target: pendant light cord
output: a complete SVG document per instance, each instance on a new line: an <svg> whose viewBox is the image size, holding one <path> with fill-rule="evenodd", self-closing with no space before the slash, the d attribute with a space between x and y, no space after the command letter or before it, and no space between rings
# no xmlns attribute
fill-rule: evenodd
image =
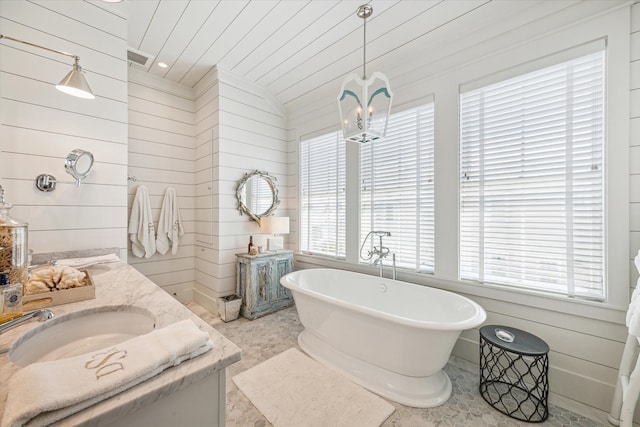
<svg viewBox="0 0 640 427"><path fill-rule="evenodd" d="M368 4L364 4L359 7L356 12L356 15L364 20L363 31L363 80L366 80L366 26L367 18L373 14L373 8Z"/></svg>
<svg viewBox="0 0 640 427"><path fill-rule="evenodd" d="M366 15L362 18L364 19L363 32L364 33L363 38L363 80L367 81L366 80L366 30L366 25L367 19Z"/></svg>

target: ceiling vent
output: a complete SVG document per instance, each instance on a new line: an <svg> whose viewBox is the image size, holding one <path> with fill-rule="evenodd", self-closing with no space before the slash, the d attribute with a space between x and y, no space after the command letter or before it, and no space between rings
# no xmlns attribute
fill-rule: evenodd
<svg viewBox="0 0 640 427"><path fill-rule="evenodd" d="M129 65L139 69L148 70L152 65L155 57L149 54L132 48L128 48L127 53L127 58L129 62Z"/></svg>

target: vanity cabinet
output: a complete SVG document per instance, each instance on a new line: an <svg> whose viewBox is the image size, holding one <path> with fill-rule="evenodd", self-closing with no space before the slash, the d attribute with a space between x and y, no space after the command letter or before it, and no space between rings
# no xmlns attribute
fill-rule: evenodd
<svg viewBox="0 0 640 427"><path fill-rule="evenodd" d="M290 290L280 285L280 278L293 270L293 250L283 250L277 252L253 255L245 254L237 254L236 285L236 293L242 297L242 303L240 311L241 315L252 320L256 318L292 305L293 299Z"/></svg>

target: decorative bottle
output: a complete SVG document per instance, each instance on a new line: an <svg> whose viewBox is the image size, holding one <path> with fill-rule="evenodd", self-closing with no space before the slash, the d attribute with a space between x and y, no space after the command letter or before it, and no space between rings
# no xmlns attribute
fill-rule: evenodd
<svg viewBox="0 0 640 427"><path fill-rule="evenodd" d="M0 272L0 324L11 320L21 316L22 314L22 307L23 287L21 282L14 283L10 283L9 274L5 272Z"/></svg>
<svg viewBox="0 0 640 427"><path fill-rule="evenodd" d="M250 236L250 239L248 245L248 252L246 253L250 254L251 253L251 249L252 249L254 245L253 246L252 236Z"/></svg>
<svg viewBox="0 0 640 427"><path fill-rule="evenodd" d="M2 300L3 307L0 314L9 309L14 313L17 308L21 312L22 294L20 296L20 301L15 300L15 287L19 287L22 293L22 285L27 282L28 274L28 248L27 241L28 223L9 216L9 211L13 205L4 201L4 189L0 185L0 273L2 276L2 292L8 292L11 286L11 296L8 304L6 298ZM10 294L1 294L5 296ZM9 308L7 304L12 305Z"/></svg>

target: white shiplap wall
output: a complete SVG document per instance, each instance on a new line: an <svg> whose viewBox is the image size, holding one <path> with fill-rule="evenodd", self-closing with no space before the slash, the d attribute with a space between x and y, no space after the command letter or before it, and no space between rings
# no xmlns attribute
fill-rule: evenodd
<svg viewBox="0 0 640 427"><path fill-rule="evenodd" d="M480 288L458 283L455 262L457 251L456 227L457 197L457 109L458 85L534 59L602 37L608 37L608 56L616 65L610 75L610 126L617 128L609 137L623 163L609 166L617 199L627 201L627 155L620 156L620 151L628 148L626 122L631 115L631 146L639 146L640 94L638 87L638 4L633 5L631 35L631 74L626 66L629 48L629 6L604 2L579 2L527 24L504 29L494 28L492 38L480 31L474 40L455 40L450 55L440 61L418 52L400 59L395 70L381 70L389 75L394 95L394 110L398 111L419 104L422 98L435 94L436 106L436 175L437 233L436 237L437 269L435 278L417 274L399 273L400 279L455 291L478 301L488 313L487 324L504 324L532 332L547 341L550 346L550 379L552 400L567 398L603 411L609 410L626 333L624 322L624 298L606 307L588 303L572 304L554 299ZM334 129L338 126L335 97L329 96L320 89L287 105L289 116L289 158L292 180L297 181L299 139ZM610 214L621 214L615 230L609 235L619 256L612 258L609 267L619 279L610 284L620 296L627 293L629 284L628 253L629 229L625 212L616 210ZM631 250L633 256L640 247L640 165L637 158L631 160ZM296 255L296 268L310 268L324 265L376 274L374 269L343 262L324 260L320 257ZM478 363L478 330L469 330L462 333L453 354ZM628 76L632 79L631 110L628 114ZM348 207L357 212L351 195ZM615 9L609 13L602 13L607 6ZM294 228L292 244L298 241ZM632 147L630 157L638 157ZM297 201L290 206L297 208Z"/></svg>
<svg viewBox="0 0 640 427"><path fill-rule="evenodd" d="M0 1L0 32L5 35L78 55L85 74L96 96L95 100L80 99L58 92L53 86L70 70L74 59L7 40L0 41L0 174L7 197L15 206L11 214L29 223L29 246L36 252L62 251L103 247L120 247L122 257L126 259L127 189L126 177L127 153L127 65L126 61L127 19L97 4L67 0L51 1L16 1ZM90 151L95 155L95 166L90 176L77 188L72 177L64 172L64 160L69 152L77 148ZM56 191L49 193L41 192L34 187L35 176L44 173L54 175L58 181Z"/></svg>
<svg viewBox="0 0 640 427"><path fill-rule="evenodd" d="M236 183L247 173L256 169L268 172L276 177L282 202L276 213L277 216L288 216L287 135L284 110L261 86L240 78L224 70L213 68L196 86L196 186L198 229L196 244L196 290L195 299L211 309L216 298L233 293L235 288L236 253L245 252L250 235L254 235L254 244L260 245L266 236L260 234L258 226L246 216L239 216L235 194Z"/></svg>
<svg viewBox="0 0 640 427"><path fill-rule="evenodd" d="M195 210L194 161L195 104L193 100L193 89L129 68L128 112L129 130L128 173L130 178L128 188L128 205L131 207L137 188L142 185L148 187L154 223L156 231L166 188L171 186L176 190L181 218L185 234L180 238L177 254L173 255L171 249L164 255L157 252L150 258L138 258L129 251L129 263L151 280L183 302L192 300L195 275L194 245L196 232Z"/></svg>
<svg viewBox="0 0 640 427"><path fill-rule="evenodd" d="M630 172L630 256L632 260L640 249L640 0L636 0L631 9L630 59ZM632 287L635 287L639 274L632 261L630 265Z"/></svg>
<svg viewBox="0 0 640 427"><path fill-rule="evenodd" d="M212 312L217 313L217 302L216 297L220 294L216 292L217 284L217 245L216 238L217 234L216 225L219 221L219 213L217 209L217 190L215 184L215 179L217 172L215 153L218 145L219 112L219 90L218 73L216 68L212 68L195 87L195 175L196 221L195 262L195 276L194 299Z"/></svg>

